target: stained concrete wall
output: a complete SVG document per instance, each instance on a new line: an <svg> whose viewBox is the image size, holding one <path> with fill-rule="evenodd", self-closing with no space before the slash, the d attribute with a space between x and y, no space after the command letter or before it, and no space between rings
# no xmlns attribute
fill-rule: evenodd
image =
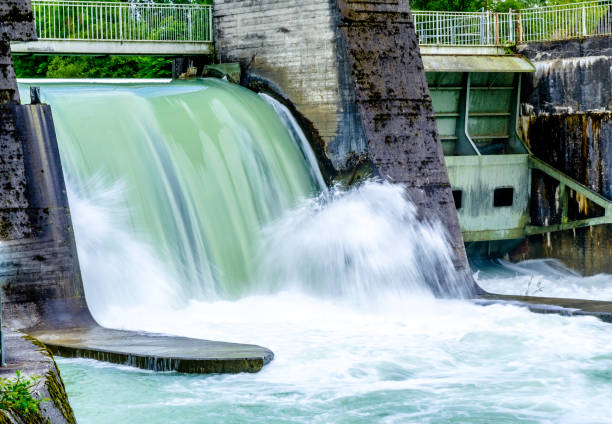
<svg viewBox="0 0 612 424"><path fill-rule="evenodd" d="M313 0L302 2L283 0L217 0L215 4L216 41L220 62L240 61L245 72L242 84L251 88L274 91L295 107L311 135L321 162L329 159L336 171L350 170L357 162L369 161L378 175L391 181L405 184L410 198L418 205L422 217L441 220L446 227L456 256L456 266L461 276L471 279L443 155L414 25L408 1L384 0L373 1Z"/></svg>
<svg viewBox="0 0 612 424"><path fill-rule="evenodd" d="M575 40L536 43L519 46L518 52L529 58L536 67L536 72L524 79L523 90L523 101L533 107L533 113L565 113L582 112L590 110L612 110L612 36L602 36Z"/></svg>
<svg viewBox="0 0 612 424"><path fill-rule="evenodd" d="M15 328L49 325L60 327L83 323L94 323L86 307L61 165L50 108L46 105L20 105L10 54L9 41L33 39L33 18L29 0L9 0L0 4L0 28L2 32L0 66L0 280L4 288L3 305L4 323Z"/></svg>
<svg viewBox="0 0 612 424"><path fill-rule="evenodd" d="M584 39L530 44L519 47L519 52L526 55L536 65L536 73L524 82L522 97L523 102L520 130L523 138L536 156L612 201L612 37L594 37ZM606 225L532 237L513 252L512 256L515 260L543 257L557 258L576 270L587 274L612 273L612 262L608 259L612 253L612 226ZM533 224L560 223L561 213L558 198L558 184L551 179L535 172L532 184L533 200L531 210ZM600 212L597 207L579 196L571 195L569 201L569 219L576 219L595 216Z"/></svg>
<svg viewBox="0 0 612 424"><path fill-rule="evenodd" d="M76 423L57 367L50 353L40 344L24 338L23 334L8 329L50 324L64 326L74 321L67 315L73 313L87 322L92 322L84 301L62 172L49 106L41 105L23 106L19 104L19 95L10 54L10 40L26 41L34 38L33 14L29 0L4 0L0 5L0 280L3 290L2 320L7 366L0 371L3 377L10 377L18 369L28 376L37 375L42 377L33 394L48 401L42 403L38 413L22 417L17 411L0 411L1 422L45 422L55 424Z"/></svg>

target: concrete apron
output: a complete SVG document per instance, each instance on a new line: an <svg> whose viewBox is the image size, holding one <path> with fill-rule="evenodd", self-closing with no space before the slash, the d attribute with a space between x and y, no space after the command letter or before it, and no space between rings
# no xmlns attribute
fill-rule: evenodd
<svg viewBox="0 0 612 424"><path fill-rule="evenodd" d="M173 336L108 329L98 326L79 328L32 331L28 332L47 346L56 356L86 358L131 366L154 371L172 371L184 373L197 373L201 374L220 373L258 372L274 358L273 351L259 346L212 341Z"/></svg>

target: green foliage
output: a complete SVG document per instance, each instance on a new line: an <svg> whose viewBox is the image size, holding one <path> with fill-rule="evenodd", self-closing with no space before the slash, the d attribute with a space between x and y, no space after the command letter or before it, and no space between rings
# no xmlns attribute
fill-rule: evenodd
<svg viewBox="0 0 612 424"><path fill-rule="evenodd" d="M36 414L39 410L39 406L43 399L37 399L33 397L31 391L40 382L41 376L34 376L30 378L24 377L18 369L16 372L16 379L4 378L0 378L0 409L14 411L21 415Z"/></svg>
<svg viewBox="0 0 612 424"><path fill-rule="evenodd" d="M412 0L410 3L413 10L423 10L446 11L477 11L486 5L484 0Z"/></svg>
<svg viewBox="0 0 612 424"><path fill-rule="evenodd" d="M579 3L586 0L412 0L410 3L413 10L461 11L466 12L480 11L484 9L496 12L506 12L511 9L515 10L532 7L560 4Z"/></svg>
<svg viewBox="0 0 612 424"><path fill-rule="evenodd" d="M172 59L160 57L120 56L99 57L79 56L55 56L51 57L39 56L17 56L13 58L17 77L22 78L170 78L172 73Z"/></svg>

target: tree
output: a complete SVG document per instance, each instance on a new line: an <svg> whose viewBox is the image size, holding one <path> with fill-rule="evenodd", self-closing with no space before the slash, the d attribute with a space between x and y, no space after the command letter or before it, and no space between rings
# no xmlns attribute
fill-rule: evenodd
<svg viewBox="0 0 612 424"><path fill-rule="evenodd" d="M532 7L560 4L578 3L585 0L411 0L410 3L413 10L428 10L468 12L480 11L484 9L496 12L506 12L511 9L516 10Z"/></svg>
<svg viewBox="0 0 612 424"><path fill-rule="evenodd" d="M448 11L477 11L482 9L485 5L485 0L412 0L410 3L413 10L425 10Z"/></svg>

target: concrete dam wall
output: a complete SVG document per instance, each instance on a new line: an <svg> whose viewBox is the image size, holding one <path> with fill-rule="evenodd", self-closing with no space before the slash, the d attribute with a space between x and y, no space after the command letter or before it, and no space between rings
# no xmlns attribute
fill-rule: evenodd
<svg viewBox="0 0 612 424"><path fill-rule="evenodd" d="M4 309L9 322L16 328L51 325L57 327L73 325L81 319L92 323L85 301L68 204L50 107L46 105L10 105L2 108L3 131L2 140L2 151L5 162L10 168L3 183L1 216L2 220L2 266L0 277L4 284Z"/></svg>
<svg viewBox="0 0 612 424"><path fill-rule="evenodd" d="M39 325L67 326L80 319L87 323L92 323L85 301L64 181L50 108L46 105L21 105L10 52L10 41L26 41L35 38L32 10L29 0L10 0L0 5L0 133L0 239L2 246L0 277L4 285L3 308L6 323L13 328L23 328Z"/></svg>
<svg viewBox="0 0 612 424"><path fill-rule="evenodd" d="M578 40L538 43L521 46L518 51L530 58L536 67L536 74L523 86L521 128L522 136L536 156L607 198L612 200L612 37L603 36ZM588 274L612 273L612 264L608 259L612 253L612 225L600 225L593 227L532 237L516 251L515 259L534 257L551 257L560 259L572 268ZM532 216L536 223L559 223L561 219L558 198L558 185L544 176L536 173L533 178L532 191L535 200L532 206ZM572 218L590 217L598 212L596 207L579 196L570 196L568 210Z"/></svg>
<svg viewBox="0 0 612 424"><path fill-rule="evenodd" d="M456 258L456 268L467 278L471 278L444 160L411 12L407 1L366 1L357 3L344 0L321 0L303 4L285 0L220 0L215 2L215 22L218 58L220 62L239 62L244 72L242 84L257 91L269 91L294 107L305 128L309 130L321 163L328 164L332 172L349 172L360 163L369 162L376 174L391 181L406 184L409 196L419 205L422 216L439 217L448 230Z"/></svg>
<svg viewBox="0 0 612 424"><path fill-rule="evenodd" d="M2 34L0 45L0 238L2 244L0 277L4 286L3 308L6 322L15 329L39 325L66 326L80 318L92 322L86 307L59 155L50 108L46 105L21 105L10 53L10 40L30 41L35 35L30 2L11 0L0 5L0 30Z"/></svg>
<svg viewBox="0 0 612 424"><path fill-rule="evenodd" d="M40 105L24 106L19 104L19 95L10 53L10 40L31 40L35 34L30 0L6 0L0 4L0 248L0 280L3 285L2 307L3 321L3 347L6 351L6 361L0 373L4 377L13 377L17 368L25 374L42 376L41 384L33 389L37 397L51 399L42 404L39 411L24 416L13 410L0 410L1 422L46 422L55 424L74 423L75 418L67 398L64 385L55 362L42 344L8 328L24 328L52 321L61 326L78 317L90 320L84 300L63 178L49 106Z"/></svg>

